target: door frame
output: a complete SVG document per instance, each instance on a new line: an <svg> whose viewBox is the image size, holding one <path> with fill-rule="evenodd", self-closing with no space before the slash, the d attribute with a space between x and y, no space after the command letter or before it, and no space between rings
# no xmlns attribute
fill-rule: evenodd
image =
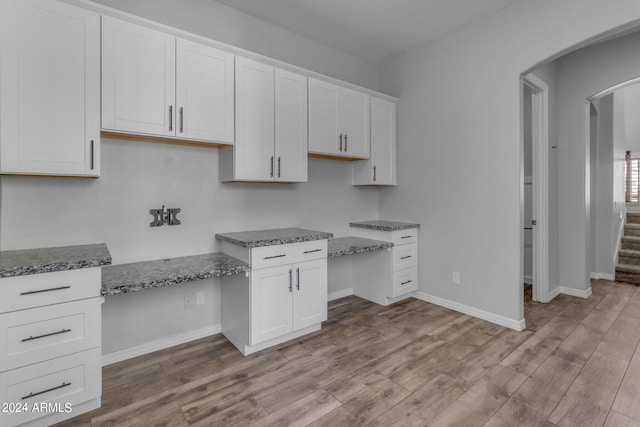
<svg viewBox="0 0 640 427"><path fill-rule="evenodd" d="M548 163L549 155L549 129L548 118L549 114L548 99L548 85L534 74L530 73L522 77L522 89L528 88L531 93L532 103L532 148L533 196L532 217L536 222L533 231L533 301L545 303L550 301L549 288L549 241L549 167ZM522 204L524 199L524 165L521 161L521 198ZM521 250L524 254L524 230L521 226ZM522 131L521 140L521 148L524 153L524 134ZM524 279L524 262L521 266L521 278ZM524 223L524 212L521 208L521 223Z"/></svg>

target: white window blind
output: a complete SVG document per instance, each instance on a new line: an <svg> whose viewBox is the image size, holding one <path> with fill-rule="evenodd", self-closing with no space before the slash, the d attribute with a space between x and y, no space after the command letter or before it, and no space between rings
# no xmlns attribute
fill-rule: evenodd
<svg viewBox="0 0 640 427"><path fill-rule="evenodd" d="M632 158L631 153L627 150L625 157L625 175L626 179L625 188L625 198L626 202L640 202L640 158Z"/></svg>

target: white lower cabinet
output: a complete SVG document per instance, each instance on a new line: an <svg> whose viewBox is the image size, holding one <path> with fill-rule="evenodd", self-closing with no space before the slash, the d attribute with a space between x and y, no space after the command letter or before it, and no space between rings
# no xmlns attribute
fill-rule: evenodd
<svg viewBox="0 0 640 427"><path fill-rule="evenodd" d="M5 278L0 279L0 342L0 404L7 404L6 408L0 408L0 427L22 425L45 426L74 417L90 410L100 407L101 387L101 301L100 293L101 271L99 267Z"/></svg>
<svg viewBox="0 0 640 427"><path fill-rule="evenodd" d="M242 353L246 355L320 329L321 322L327 320L327 240L298 243L248 249L244 249L224 242L221 250L262 268L255 268L245 277L239 275L223 277L221 289L222 332Z"/></svg>

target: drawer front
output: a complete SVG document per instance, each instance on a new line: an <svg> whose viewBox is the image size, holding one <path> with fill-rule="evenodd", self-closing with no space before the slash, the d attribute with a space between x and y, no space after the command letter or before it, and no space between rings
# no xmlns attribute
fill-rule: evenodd
<svg viewBox="0 0 640 427"><path fill-rule="evenodd" d="M290 264L309 260L327 258L327 240L317 240L317 241L294 243L281 245L265 246L251 249L251 267L253 270L275 266Z"/></svg>
<svg viewBox="0 0 640 427"><path fill-rule="evenodd" d="M414 228L410 229L394 231L391 234L391 239L395 246L407 244L412 243L417 243L417 233L418 229Z"/></svg>
<svg viewBox="0 0 640 427"><path fill-rule="evenodd" d="M393 284L390 297L397 297L413 291L417 290L417 268L415 267L407 269L393 272Z"/></svg>
<svg viewBox="0 0 640 427"><path fill-rule="evenodd" d="M54 304L93 297L101 296L101 268L87 268L6 278L0 279L0 313L4 313L19 310Z"/></svg>
<svg viewBox="0 0 640 427"><path fill-rule="evenodd" d="M101 396L101 348L94 349L22 368L0 373L0 402L6 402L12 404L26 405L27 412L7 413L1 413L0 426L12 426L30 421L60 412L69 412L69 418L73 416L73 411L69 411L69 405L76 405ZM37 411L33 408L36 404L41 411Z"/></svg>
<svg viewBox="0 0 640 427"><path fill-rule="evenodd" d="M405 269L417 266L417 246L416 242L411 244L401 245L392 248L392 269L393 271Z"/></svg>
<svg viewBox="0 0 640 427"><path fill-rule="evenodd" d="M99 297L84 300L7 313L0 315L0 372L101 346L101 302Z"/></svg>

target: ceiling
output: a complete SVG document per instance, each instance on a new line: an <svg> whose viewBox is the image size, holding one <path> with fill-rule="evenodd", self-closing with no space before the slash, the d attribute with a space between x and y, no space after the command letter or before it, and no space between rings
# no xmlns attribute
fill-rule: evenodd
<svg viewBox="0 0 640 427"><path fill-rule="evenodd" d="M263 20L296 33L354 55L372 63L379 64L407 50L416 47L521 0L216 0L216 1Z"/></svg>

